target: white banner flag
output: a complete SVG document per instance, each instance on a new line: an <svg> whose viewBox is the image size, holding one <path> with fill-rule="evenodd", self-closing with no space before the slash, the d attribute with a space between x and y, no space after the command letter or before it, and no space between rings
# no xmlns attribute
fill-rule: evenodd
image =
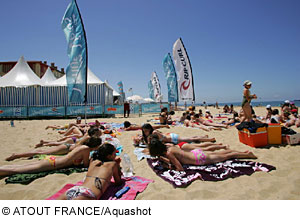
<svg viewBox="0 0 300 220"><path fill-rule="evenodd" d="M161 100L161 89L158 77L156 73L157 72L152 72L151 81L153 86L154 92L154 98L156 102L160 102Z"/></svg>
<svg viewBox="0 0 300 220"><path fill-rule="evenodd" d="M178 85L179 96L180 100L184 101L189 100L195 101L194 88L192 71L191 66L186 50L184 46L181 38L180 38L174 43L173 48L173 55L176 71L177 71Z"/></svg>

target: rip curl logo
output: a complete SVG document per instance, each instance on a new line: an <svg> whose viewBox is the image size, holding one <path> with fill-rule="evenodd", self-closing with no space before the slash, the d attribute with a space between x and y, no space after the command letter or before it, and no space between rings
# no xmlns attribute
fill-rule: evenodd
<svg viewBox="0 0 300 220"><path fill-rule="evenodd" d="M91 105L90 110L94 111L92 110L94 110L96 109L92 106Z"/></svg>
<svg viewBox="0 0 300 220"><path fill-rule="evenodd" d="M179 58L180 58L181 64L183 66L184 78L185 79L180 86L180 91L189 89L190 85L190 81L188 69L186 68L187 64L185 57L184 57L182 49L180 48L181 49L177 50Z"/></svg>

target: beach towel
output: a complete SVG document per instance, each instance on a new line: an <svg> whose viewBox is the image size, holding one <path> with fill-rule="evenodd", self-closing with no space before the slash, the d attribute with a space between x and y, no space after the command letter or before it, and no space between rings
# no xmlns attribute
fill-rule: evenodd
<svg viewBox="0 0 300 220"><path fill-rule="evenodd" d="M85 172L89 169L88 168L80 167L72 167L68 168L65 168L57 170L48 171L38 172L40 173L20 174L15 174L5 179L6 184L17 184L17 183L26 185L39 178L44 177L50 174L62 174L69 175L73 173L78 173Z"/></svg>
<svg viewBox="0 0 300 220"><path fill-rule="evenodd" d="M104 194L101 196L100 200L133 200L136 198L137 194L142 192L145 190L149 183L153 182L155 181L151 180L142 177L136 176L131 176L133 177L123 178L124 182L125 183L120 186L116 186L112 184L108 187ZM47 198L46 200L53 200L57 199L60 195L66 192L67 190L76 185L82 185L82 181L79 182L75 184L66 184L63 188L53 195ZM127 187L127 186L131 188L130 189L118 199L115 196L116 192L117 192L121 189ZM112 181L113 183L113 178Z"/></svg>
<svg viewBox="0 0 300 220"><path fill-rule="evenodd" d="M137 160L140 161L145 158L151 158L151 156L142 152L143 150L144 152L145 148L137 147L134 149L134 154L137 156Z"/></svg>
<svg viewBox="0 0 300 220"><path fill-rule="evenodd" d="M250 175L257 171L261 171L268 172L277 169L273 166L261 163L250 161L243 161L235 159L217 163L216 164L199 166L193 165L183 165L184 171L169 170L169 169L163 167L161 162L157 159L147 159L148 164L154 171L157 175L174 186L175 187L185 187L192 183L194 180L198 179L204 181L219 181L224 180L228 178L234 178L243 175Z"/></svg>

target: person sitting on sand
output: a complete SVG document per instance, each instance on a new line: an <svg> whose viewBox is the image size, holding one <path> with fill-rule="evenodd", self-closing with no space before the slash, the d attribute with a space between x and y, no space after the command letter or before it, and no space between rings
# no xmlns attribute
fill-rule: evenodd
<svg viewBox="0 0 300 220"><path fill-rule="evenodd" d="M272 112L272 114L270 118L270 123L281 123L283 122L282 118L279 114L279 110L277 109L273 109Z"/></svg>
<svg viewBox="0 0 300 220"><path fill-rule="evenodd" d="M154 130L152 126L149 124L144 124L142 128L143 141L147 144L148 142L148 136L152 134L157 134L164 143L172 143L177 144L181 142L214 142L216 141L215 138L208 138L208 136L202 136L184 137L179 137L179 135L174 133L168 133L165 135L159 131L158 130Z"/></svg>
<svg viewBox="0 0 300 220"><path fill-rule="evenodd" d="M266 107L267 113L264 119L265 119L266 123L270 123L271 118L272 114L272 110L273 112L271 105L267 105Z"/></svg>
<svg viewBox="0 0 300 220"><path fill-rule="evenodd" d="M201 109L199 109L199 114L198 112L199 116L199 117L203 117L203 114Z"/></svg>
<svg viewBox="0 0 300 220"><path fill-rule="evenodd" d="M281 116L283 117L285 112L289 112L289 114L291 110L290 105L290 101L288 100L287 99L281 107Z"/></svg>
<svg viewBox="0 0 300 220"><path fill-rule="evenodd" d="M228 105L226 104L223 108L223 113L229 113L229 109L230 110Z"/></svg>
<svg viewBox="0 0 300 220"><path fill-rule="evenodd" d="M294 104L296 103L292 102L290 104L291 112L297 119L298 113L298 107Z"/></svg>
<svg viewBox="0 0 300 220"><path fill-rule="evenodd" d="M71 143L65 142L64 144L58 145L53 145L56 147L52 147L49 149L36 149L32 151L27 152L18 154L15 154L15 153L10 156L6 158L6 161L11 161L19 158L28 157L32 157L36 155L64 155L70 152L76 148L77 147L83 145L88 145L90 137L91 138L92 137L96 138L100 138L101 134L101 131L96 127L91 127L81 140L76 143ZM41 143L43 142L41 139Z"/></svg>
<svg viewBox="0 0 300 220"><path fill-rule="evenodd" d="M140 130L142 129L142 126L139 126L135 124L131 124L129 121L125 121L124 124L124 129L125 131ZM170 128L170 126L168 125L153 125L153 127L152 125L153 129L166 128Z"/></svg>
<svg viewBox="0 0 300 220"><path fill-rule="evenodd" d="M184 122L186 118L187 114L186 112L183 112L181 117L180 118L179 122Z"/></svg>
<svg viewBox="0 0 300 220"><path fill-rule="evenodd" d="M287 112L284 112L282 119L284 123L284 126L289 127L293 126L294 124L295 126L296 119L293 114L289 113L291 112L285 111Z"/></svg>
<svg viewBox="0 0 300 220"><path fill-rule="evenodd" d="M233 104L231 104L229 109L229 113L232 114L235 112Z"/></svg>
<svg viewBox="0 0 300 220"><path fill-rule="evenodd" d="M94 154L93 152L92 158L90 162L88 171L86 176L82 185L78 186L74 186L67 191L56 199L63 200L95 200L100 198L107 189L111 182L111 179L113 176L115 185L121 185L123 182L121 178L122 174L120 170L120 158L116 159L116 150L114 146L105 142Z"/></svg>
<svg viewBox="0 0 300 220"><path fill-rule="evenodd" d="M161 112L159 116L160 124L165 125L167 124L168 112L168 108L165 107L161 109Z"/></svg>
<svg viewBox="0 0 300 220"><path fill-rule="evenodd" d="M101 143L101 138L95 138L91 137L86 145L82 145L76 148L66 155L57 157L55 156L48 156L44 159L39 161L18 165L5 165L0 167L0 177L4 177L19 173L37 173L45 171L55 170L75 166L83 165L84 167L88 167L89 161L90 152L98 149Z"/></svg>
<svg viewBox="0 0 300 220"><path fill-rule="evenodd" d="M210 152L204 151L200 149L196 149L189 152L178 148L174 146L168 146L162 142L158 136L151 135L150 142L148 146L150 155L154 157L164 157L169 160L170 164L174 166L177 171L184 171L182 164L201 165L205 165L212 164L225 161L229 159L258 159L252 152L248 151L242 152L229 149L217 151Z"/></svg>
<svg viewBox="0 0 300 220"><path fill-rule="evenodd" d="M298 117L296 119L295 124L297 128L300 127L300 114L298 114Z"/></svg>
<svg viewBox="0 0 300 220"><path fill-rule="evenodd" d="M209 110L204 111L207 112L205 114L205 118L211 120L213 119L213 117L210 112Z"/></svg>

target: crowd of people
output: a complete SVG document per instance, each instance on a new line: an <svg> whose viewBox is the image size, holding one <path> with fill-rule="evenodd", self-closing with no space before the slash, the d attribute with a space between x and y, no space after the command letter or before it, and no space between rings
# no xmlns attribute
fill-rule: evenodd
<svg viewBox="0 0 300 220"><path fill-rule="evenodd" d="M148 123L141 125L132 124L130 121L125 121L123 128L124 132L131 131L142 131L133 138L134 145L138 146L142 145L146 146L145 153L149 154L153 157L157 157L167 168L182 171L184 164L201 165L205 165L223 161L234 158L242 159L246 158L253 159L257 158L251 151L238 151L230 149L230 146L222 143L217 143L216 139L207 135L190 136L184 137L172 132L164 133L158 129L164 128L171 129L173 125L181 124L184 127L190 127L204 130L205 131L229 129L232 126L236 126L241 123L254 121L257 123L281 123L285 126L289 127L294 125L300 127L300 118L298 113L298 109L293 102L286 101L282 106L280 111L276 108L272 109L270 105L266 106L266 117L257 117L251 105L251 100L258 97L250 94L251 82L247 80L244 85L242 108L239 113L235 111L233 105L229 106L225 104L222 114L233 115L220 123L219 120L225 118L220 115L213 115L207 108L203 114L202 109L196 110L195 106L190 106L187 111L184 111L180 117L176 117L174 111L169 111L168 108L162 108L158 118L160 123L157 125L152 125ZM46 129L52 129L58 132L62 136L57 140L41 140L36 145L36 149L22 153L15 153L6 158L7 161L12 161L16 159L27 157L32 157L38 155L49 155L41 160L20 165L8 165L0 167L0 177L8 176L20 173L35 173L53 170L75 166L80 166L89 168L82 186L75 186L70 189L59 197L59 199L99 199L109 185L112 177L114 178L116 184L122 184L122 175L120 161L122 160L116 156L117 151L115 146L102 141L102 134L112 133L112 131L104 126L97 120L94 122L86 124L81 122L81 118L79 116L75 121L63 126L53 125L46 126Z"/></svg>

